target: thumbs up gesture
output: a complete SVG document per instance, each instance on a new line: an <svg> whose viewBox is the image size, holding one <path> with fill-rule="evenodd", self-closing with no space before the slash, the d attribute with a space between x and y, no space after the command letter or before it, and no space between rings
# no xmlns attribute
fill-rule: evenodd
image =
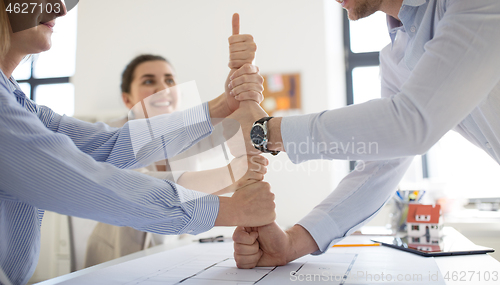
<svg viewBox="0 0 500 285"><path fill-rule="evenodd" d="M228 40L229 42L230 60L228 66L232 69L237 69L241 68L245 64L251 64L255 58L257 47L252 35L246 34L240 34L240 23L239 14L235 13L232 19L232 36L230 36Z"/></svg>
<svg viewBox="0 0 500 285"><path fill-rule="evenodd" d="M263 99L262 91L264 90L263 85L263 79L259 72L258 67L252 65L256 53L257 47L252 36L248 34L239 34L240 30L240 22L239 15L235 13L232 19L232 34L229 38L229 49L230 53L228 65L231 69L225 84L225 89L226 101L229 108L230 112L234 112L239 106L240 101L253 101L260 105Z"/></svg>

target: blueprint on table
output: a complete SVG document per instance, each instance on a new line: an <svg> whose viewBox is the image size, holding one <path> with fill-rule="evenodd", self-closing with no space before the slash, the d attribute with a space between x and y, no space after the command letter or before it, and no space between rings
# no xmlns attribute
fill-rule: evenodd
<svg viewBox="0 0 500 285"><path fill-rule="evenodd" d="M232 243L207 243L187 246L130 261L96 271L59 284L151 285L156 284L189 285L210 284L224 285L277 284L315 284L319 283L336 284L444 284L441 274L433 258L427 258L383 247L362 247L355 249L333 249L322 255L316 256L308 255L284 266L276 267L260 267L252 269L238 269L233 258L233 248Z"/></svg>

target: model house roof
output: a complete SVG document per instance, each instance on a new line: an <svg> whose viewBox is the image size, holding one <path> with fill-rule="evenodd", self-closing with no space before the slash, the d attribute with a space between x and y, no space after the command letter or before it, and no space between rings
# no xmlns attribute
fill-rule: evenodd
<svg viewBox="0 0 500 285"><path fill-rule="evenodd" d="M439 224L440 212L440 205L427 205L413 204L409 204L407 219L407 223L418 223L435 224Z"/></svg>

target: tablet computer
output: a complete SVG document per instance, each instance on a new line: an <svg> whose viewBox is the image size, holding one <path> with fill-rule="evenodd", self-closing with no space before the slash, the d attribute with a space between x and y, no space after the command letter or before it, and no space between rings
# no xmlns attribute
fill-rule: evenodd
<svg viewBox="0 0 500 285"><path fill-rule="evenodd" d="M480 246L468 242L464 243L451 238L450 237L445 236L437 240L431 241L426 241L425 238L421 241L410 237L378 237L371 240L383 245L417 254L422 256L431 257L459 255L483 254L485 253L494 252L494 249Z"/></svg>

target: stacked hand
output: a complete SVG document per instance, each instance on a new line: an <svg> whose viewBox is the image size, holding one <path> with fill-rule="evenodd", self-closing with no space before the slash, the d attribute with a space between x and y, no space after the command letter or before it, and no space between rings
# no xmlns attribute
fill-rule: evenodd
<svg viewBox="0 0 500 285"><path fill-rule="evenodd" d="M254 228L237 227L233 235L234 245L234 257L238 267L244 269L253 268L257 266L275 266L284 265L289 262L286 258L288 250L292 250L289 247L289 237L286 233L282 231L276 223L273 223L268 225Z"/></svg>
<svg viewBox="0 0 500 285"><path fill-rule="evenodd" d="M233 159L230 164L234 179L236 181L232 186L234 190L232 192L242 187L255 182L264 180L264 176L267 172L267 166L269 162L266 158L260 155L246 155Z"/></svg>
<svg viewBox="0 0 500 285"><path fill-rule="evenodd" d="M234 159L230 162L229 167L224 170L226 170L229 168L232 174L231 178L233 182L228 186L212 194L219 195L228 193L232 193L241 188L250 184L263 180L264 176L267 172L267 166L269 162L266 158L260 155L245 155Z"/></svg>
<svg viewBox="0 0 500 285"><path fill-rule="evenodd" d="M219 213L215 222L215 226L238 226L233 235L235 253L234 257L239 268L252 268L256 266L270 266L283 265L301 256L316 251L318 247L310 234L301 225L296 225L285 233L274 221L276 216L275 211L274 196L268 183L260 181L266 172L267 159L263 158L250 142L250 131L254 122L269 115L259 106L263 99L263 79L257 67L251 64L255 58L256 46L251 35L239 35L239 17L237 13L233 17L233 35L229 38L230 50L230 59L229 66L231 70L225 85L224 101L226 118L224 128L226 133L233 133L232 138L227 142L234 157L240 157L232 161L230 166L236 170L232 173L239 177L238 170L245 169L249 160L248 169L243 171L242 178L232 185L236 192L230 198L220 197ZM234 135L236 129L240 130Z"/></svg>
<svg viewBox="0 0 500 285"><path fill-rule="evenodd" d="M268 183L261 181L266 171L267 159L259 155L247 156L246 145L240 128L240 124L244 125L245 139L249 139L249 134L252 123L244 114L255 111L253 118L262 114L259 104L263 101L263 78L259 74L259 69L251 64L255 57L256 46L251 35L239 35L239 17L237 13L233 17L233 35L229 38L230 50L230 59L229 66L231 70L225 85L225 93L221 96L226 112L226 118L233 122L231 130L227 130L224 125L225 133L232 133L232 140L238 141L239 149L244 148L239 153L231 151L236 158L230 164L236 182L224 190L235 193L230 197L219 197L219 213L215 222L215 226L238 226L253 227L265 225L273 222L276 216L275 211L274 196ZM239 128L239 134L234 134Z"/></svg>
<svg viewBox="0 0 500 285"><path fill-rule="evenodd" d="M215 222L215 226L235 226L254 227L268 224L273 222L276 216L275 211L274 195L271 191L269 183L265 182L259 181L240 188L230 197L219 197L219 213Z"/></svg>
<svg viewBox="0 0 500 285"><path fill-rule="evenodd" d="M253 123L259 119L268 115L259 105L263 100L263 78L259 73L258 67L252 65L257 47L251 35L244 34L240 35L239 14L233 14L232 25L233 34L229 39L229 45L230 57L229 66L231 70L226 81L225 88L225 93L220 97L223 97L226 111L226 120L224 124L225 133L232 155L238 157L250 154L259 154L260 152L253 147L250 142L250 130ZM242 129L238 132L240 125Z"/></svg>
<svg viewBox="0 0 500 285"><path fill-rule="evenodd" d="M277 266L284 265L293 260L307 254L317 251L318 247L311 235L301 225L296 225L284 232L275 222L261 227L237 227L233 235L234 245L234 257L237 264L238 268L253 268L257 266Z"/></svg>
<svg viewBox="0 0 500 285"><path fill-rule="evenodd" d="M256 155L262 153L251 144L250 135L251 129L254 122L269 115L258 104L252 101L244 101L240 103L240 107L230 115L223 122L224 129L230 133L234 133L234 128L241 128L236 134L227 140L227 143L233 156L240 156L249 154Z"/></svg>
<svg viewBox="0 0 500 285"><path fill-rule="evenodd" d="M240 35L239 14L233 14L232 25L233 35L229 39L230 60L228 65L231 69L225 83L225 90L226 102L230 112L234 112L239 106L240 101L253 101L259 104L263 101L262 91L264 90L263 85L263 77L259 74L259 70L257 66L252 65L257 47L252 36L247 34Z"/></svg>

